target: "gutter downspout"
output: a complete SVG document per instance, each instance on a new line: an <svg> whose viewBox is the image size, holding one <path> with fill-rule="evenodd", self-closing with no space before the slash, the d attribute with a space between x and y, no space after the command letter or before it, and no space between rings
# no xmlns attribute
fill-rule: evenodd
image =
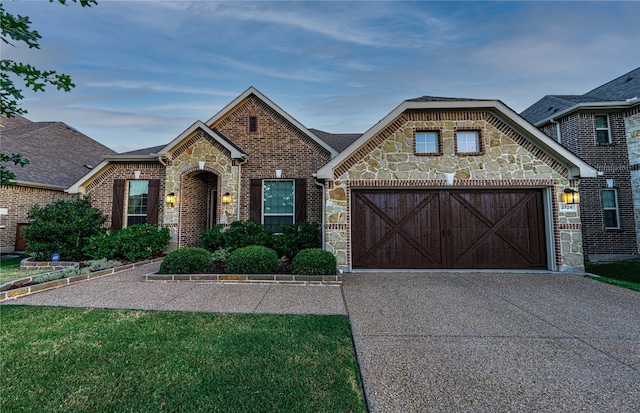
<svg viewBox="0 0 640 413"><path fill-rule="evenodd" d="M240 221L241 217L240 213L241 203L240 205L241 191L241 166L249 160L245 158L244 160L238 163L238 178L237 199L237 220Z"/></svg>
<svg viewBox="0 0 640 413"><path fill-rule="evenodd" d="M326 239L325 234L325 226L326 194L326 188L324 182L320 181L316 178L317 174L313 174L314 182L318 187L322 188L322 222L321 235L322 249L324 250L326 249L325 244Z"/></svg>
<svg viewBox="0 0 640 413"><path fill-rule="evenodd" d="M556 126L556 135L557 139L556 139L558 143L562 144L561 131L560 124L553 118L552 117L549 121L551 124L555 124Z"/></svg>

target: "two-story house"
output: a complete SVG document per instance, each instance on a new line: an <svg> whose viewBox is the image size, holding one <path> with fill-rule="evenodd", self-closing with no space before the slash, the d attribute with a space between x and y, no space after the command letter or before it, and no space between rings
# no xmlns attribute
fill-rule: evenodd
<svg viewBox="0 0 640 413"><path fill-rule="evenodd" d="M604 260L638 258L640 237L640 67L582 95L547 95L521 113L520 115L599 171L600 175L595 178L580 179L580 209L585 257L589 260Z"/></svg>

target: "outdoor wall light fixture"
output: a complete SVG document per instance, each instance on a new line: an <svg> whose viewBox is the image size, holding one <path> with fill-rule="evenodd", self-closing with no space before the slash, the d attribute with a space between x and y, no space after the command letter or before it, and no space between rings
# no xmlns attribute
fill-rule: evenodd
<svg viewBox="0 0 640 413"><path fill-rule="evenodd" d="M222 203L227 204L231 203L232 198L229 192L226 192L226 193L222 195Z"/></svg>
<svg viewBox="0 0 640 413"><path fill-rule="evenodd" d="M277 179L280 179L282 176L282 170L278 169L276 170L275 171L275 175Z"/></svg>
<svg viewBox="0 0 640 413"><path fill-rule="evenodd" d="M175 194L176 193L170 192L172 193L167 194L165 199L166 203L172 207L175 205L177 198Z"/></svg>
<svg viewBox="0 0 640 413"><path fill-rule="evenodd" d="M579 204L580 200L580 196L579 192L574 189L570 188L565 188L563 193L562 196L562 201L566 204Z"/></svg>
<svg viewBox="0 0 640 413"><path fill-rule="evenodd" d="M134 178L137 179L135 180L140 179L141 171L136 170L135 172L134 170Z"/></svg>

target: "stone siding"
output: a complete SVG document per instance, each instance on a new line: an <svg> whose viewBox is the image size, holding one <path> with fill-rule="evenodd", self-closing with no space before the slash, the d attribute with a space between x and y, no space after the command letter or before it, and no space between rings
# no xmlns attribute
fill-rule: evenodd
<svg viewBox="0 0 640 413"><path fill-rule="evenodd" d="M173 242L179 247L192 246L197 244L200 231L219 223L225 224L237 219L238 179L239 167L230 159L230 152L202 131L198 130L185 139L186 144L178 147L170 154L170 159L167 164L166 177L166 193L176 193L177 203L173 206L165 205L164 223L171 228ZM210 199L207 194L211 185L214 185L217 202L215 214L217 221L212 223L208 221L211 208ZM228 204L221 204L221 195L230 192L233 201ZM199 162L204 162L203 170L199 169ZM181 228L181 234L178 234L178 228Z"/></svg>
<svg viewBox="0 0 640 413"><path fill-rule="evenodd" d="M629 158L632 194L634 210L635 226L637 241L637 245L640 246L640 108L639 108L625 116L625 127ZM640 247L638 252L640 252Z"/></svg>
<svg viewBox="0 0 640 413"><path fill-rule="evenodd" d="M488 112L436 112L405 113L372 138L334 170L334 180L326 186L325 247L336 255L339 267L346 270L350 269L350 205L351 189L356 187L435 188L446 186L445 174L454 173L454 187L481 188L543 187L551 191L551 212L554 231L552 235L556 250L555 263L559 270L573 270L583 268L583 256L580 218L578 213L559 211L559 200L565 188L577 186L577 181L569 181L567 172L565 168ZM421 156L414 153L414 130L435 129L440 131L442 146L442 156ZM455 133L456 129L472 129L481 131L483 153L472 157L455 154Z"/></svg>

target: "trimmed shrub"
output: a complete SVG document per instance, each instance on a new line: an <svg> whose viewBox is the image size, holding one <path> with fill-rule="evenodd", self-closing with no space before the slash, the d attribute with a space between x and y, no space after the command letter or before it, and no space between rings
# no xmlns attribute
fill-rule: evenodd
<svg viewBox="0 0 640 413"><path fill-rule="evenodd" d="M201 273L205 272L209 264L210 258L210 253L206 250L202 248L192 247L186 247L171 252L165 257L161 264L159 273L164 274L184 274Z"/></svg>
<svg viewBox="0 0 640 413"><path fill-rule="evenodd" d="M266 229L263 225L250 221L233 221L223 233L224 243L224 247L231 251L248 246L268 246L270 241L270 236Z"/></svg>
<svg viewBox="0 0 640 413"><path fill-rule="evenodd" d="M38 260L48 260L52 253L59 253L62 260L79 260L85 257L82 249L89 237L103 233L106 229L101 226L107 219L100 211L90 205L89 198L57 201L42 208L35 204L26 216L30 222L29 226L23 231L27 245L26 250Z"/></svg>
<svg viewBox="0 0 640 413"><path fill-rule="evenodd" d="M287 225L282 227L282 234L272 234L272 248L277 252L279 257L286 257L291 260L301 250L311 248L319 248L321 245L321 238L320 227L318 223L311 223L303 221L292 225Z"/></svg>
<svg viewBox="0 0 640 413"><path fill-rule="evenodd" d="M336 273L336 258L332 253L318 248L311 248L300 251L294 258L291 267L291 271L293 274L304 275L330 275Z"/></svg>
<svg viewBox="0 0 640 413"><path fill-rule="evenodd" d="M253 245L237 249L229 255L225 268L225 272L229 274L262 274L276 272L279 262L277 254L274 250L264 246Z"/></svg>
<svg viewBox="0 0 640 413"><path fill-rule="evenodd" d="M225 247L225 242L223 234L225 228L225 224L216 224L213 228L205 230L200 233L199 246L211 252L214 252L220 249Z"/></svg>
<svg viewBox="0 0 640 413"><path fill-rule="evenodd" d="M132 225L118 230L112 230L107 233L94 236L89 238L83 250L84 254L89 257L95 259L107 258L105 259L123 258L129 260L145 259L162 255L166 249L168 243L171 238L169 229L165 227L159 228L155 225L147 224Z"/></svg>
<svg viewBox="0 0 640 413"><path fill-rule="evenodd" d="M166 249L171 238L169 229L165 227L158 228L156 225L146 224L130 225L117 231L118 245L121 256L129 260L147 259L148 258L162 255Z"/></svg>

